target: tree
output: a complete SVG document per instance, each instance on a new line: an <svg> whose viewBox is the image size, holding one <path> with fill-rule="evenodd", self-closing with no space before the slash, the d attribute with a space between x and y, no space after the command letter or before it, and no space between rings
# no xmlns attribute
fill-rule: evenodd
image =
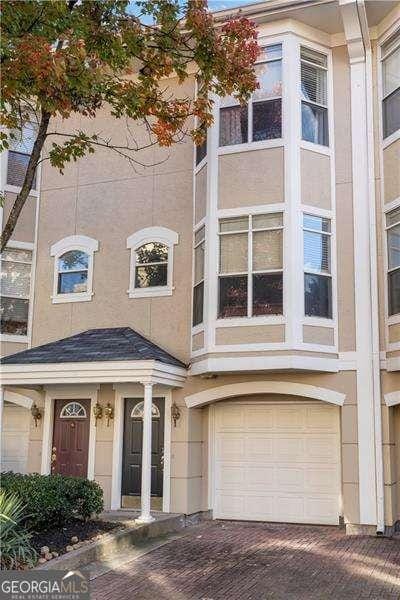
<svg viewBox="0 0 400 600"><path fill-rule="evenodd" d="M45 159L62 172L65 164L103 147L118 153L133 164L140 164L140 150L153 144L169 146L189 134L198 145L203 140L205 128L212 123L212 94L236 96L243 103L257 87L254 66L259 51L254 24L240 16L217 26L207 7L207 0L187 0L184 5L180 0L142 0L134 3L124 0L4 0L2 8L2 46L1 51L2 85L0 147L5 150L32 120L36 126L33 146L22 187L15 200L2 234L1 251L7 244L31 189L38 164ZM128 136L126 145L113 144L112 139L80 130L60 134L53 125L59 119L67 119L75 114L93 119L100 109L106 107L115 118L144 122L149 134L149 143L141 145ZM173 98L165 89L165 79L174 74L182 84L188 77L194 66L199 92L196 98ZM46 141L47 156L42 152Z"/></svg>

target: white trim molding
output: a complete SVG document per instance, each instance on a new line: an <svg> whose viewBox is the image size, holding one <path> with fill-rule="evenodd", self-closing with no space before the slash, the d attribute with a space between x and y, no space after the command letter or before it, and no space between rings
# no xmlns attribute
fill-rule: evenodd
<svg viewBox="0 0 400 600"><path fill-rule="evenodd" d="M305 371L338 373L340 369L340 362L337 357L329 358L310 356L287 355L283 356L255 356L215 357L207 358L191 364L189 375L192 376L208 373L266 371L274 371L279 370L305 372ZM237 350L237 347L230 350Z"/></svg>
<svg viewBox="0 0 400 600"><path fill-rule="evenodd" d="M142 229L136 232L127 238L127 248L131 250L130 267L130 279L128 292L129 298L169 296L173 294L173 247L179 243L179 235L175 232L167 228L159 226L155 226ZM167 284L164 286L155 286L144 288L139 288L135 287L136 255L136 250L147 243L152 243L150 242L164 244L168 249L167 272Z"/></svg>
<svg viewBox="0 0 400 600"><path fill-rule="evenodd" d="M93 274L94 252L98 251L99 246L99 242L92 238L82 235L74 235L61 239L50 247L50 255L54 257L53 295L51 296L53 304L73 302L90 301L93 295ZM83 292L65 293L62 294L58 292L58 274L59 276L58 262L59 258L65 253L74 250L84 252L88 257L87 289Z"/></svg>
<svg viewBox="0 0 400 600"><path fill-rule="evenodd" d="M395 406L400 404L400 390L392 392L384 394L384 398L386 406L390 407Z"/></svg>
<svg viewBox="0 0 400 600"><path fill-rule="evenodd" d="M301 383L281 381L255 381L224 385L199 392L185 397L186 406L189 408L197 408L222 400L242 396L247 396L257 394L293 395L322 401L339 406L343 406L346 396L343 394L330 389L318 387Z"/></svg>

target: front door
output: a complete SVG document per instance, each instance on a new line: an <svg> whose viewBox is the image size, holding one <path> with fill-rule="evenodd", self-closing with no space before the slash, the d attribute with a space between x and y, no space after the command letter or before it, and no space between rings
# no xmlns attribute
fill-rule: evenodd
<svg viewBox="0 0 400 600"><path fill-rule="evenodd" d="M141 492L142 439L143 431L143 416L144 400L139 398L125 400L123 452L122 496L140 496ZM153 398L152 415L152 449L151 472L151 495L155 497L162 497L163 491L163 463L164 429L164 398Z"/></svg>
<svg viewBox="0 0 400 600"><path fill-rule="evenodd" d="M55 400L55 406L51 469L52 473L58 473L65 475L87 477L89 436L90 414L90 400L87 399L83 400Z"/></svg>

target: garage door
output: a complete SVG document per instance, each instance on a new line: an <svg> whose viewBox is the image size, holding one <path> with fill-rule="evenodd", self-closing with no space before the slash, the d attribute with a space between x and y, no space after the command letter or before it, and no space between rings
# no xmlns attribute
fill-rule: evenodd
<svg viewBox="0 0 400 600"><path fill-rule="evenodd" d="M1 471L7 471L11 470L15 472L26 473L30 420L30 414L27 409L13 404L5 404L3 411L3 426L1 450Z"/></svg>
<svg viewBox="0 0 400 600"><path fill-rule="evenodd" d="M215 406L214 518L324 524L338 524L340 491L340 461L339 408L322 403L221 403Z"/></svg>

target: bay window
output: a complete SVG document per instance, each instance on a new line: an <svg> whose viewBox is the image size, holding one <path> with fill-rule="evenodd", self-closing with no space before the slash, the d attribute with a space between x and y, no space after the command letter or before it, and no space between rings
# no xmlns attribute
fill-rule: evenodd
<svg viewBox="0 0 400 600"><path fill-rule="evenodd" d="M32 261L32 251L30 250L15 248L6 248L2 254L1 259L1 298L0 321L2 334L23 336L27 336L28 326L29 304Z"/></svg>
<svg viewBox="0 0 400 600"><path fill-rule="evenodd" d="M205 227L203 226L195 233L194 240L194 278L193 301L193 327L203 322L204 289L204 274L205 252Z"/></svg>
<svg viewBox="0 0 400 600"><path fill-rule="evenodd" d="M279 213L255 215L222 219L219 224L219 301L218 314L219 318L242 317L248 317L266 315L281 315L283 311L283 215Z"/></svg>
<svg viewBox="0 0 400 600"><path fill-rule="evenodd" d="M395 315L400 313L400 207L386 214L387 244L388 281L388 304L389 316Z"/></svg>
<svg viewBox="0 0 400 600"><path fill-rule="evenodd" d="M259 60L255 66L259 87L253 94L247 106L241 106L236 99L230 96L221 99L220 106L220 135L219 142L220 146L232 145L278 138L282 138L282 44L276 44L263 48Z"/></svg>
<svg viewBox="0 0 400 600"><path fill-rule="evenodd" d="M382 105L383 127L383 137L385 138L400 129L400 36L396 35L383 45L382 50L382 68L383 96Z"/></svg>
<svg viewBox="0 0 400 600"><path fill-rule="evenodd" d="M332 318L332 286L331 263L331 225L329 219L304 213L303 218L304 273L305 303L305 315L315 317Z"/></svg>
<svg viewBox="0 0 400 600"><path fill-rule="evenodd" d="M323 54L301 46L301 107L302 129L302 139L309 142L325 146L329 146L328 121L327 94L327 56Z"/></svg>

